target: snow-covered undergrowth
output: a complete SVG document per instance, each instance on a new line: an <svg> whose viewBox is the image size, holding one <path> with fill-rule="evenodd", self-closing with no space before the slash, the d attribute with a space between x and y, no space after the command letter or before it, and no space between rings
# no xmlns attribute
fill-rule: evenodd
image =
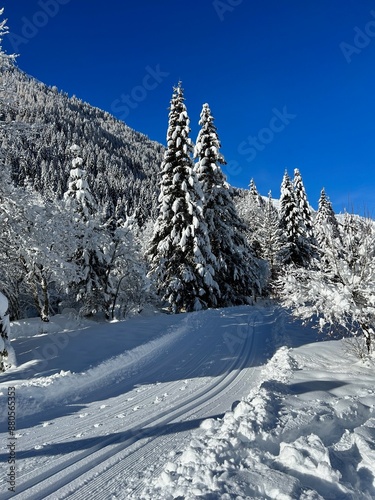
<svg viewBox="0 0 375 500"><path fill-rule="evenodd" d="M282 346L263 368L258 386L251 390L248 397L239 402L221 419L204 421L187 448L179 456L171 456L163 471L143 492L141 499L189 499L198 498L227 500L255 498L284 500L305 499L375 499L375 416L374 359L364 364L344 353L342 341L329 341L291 349Z"/></svg>

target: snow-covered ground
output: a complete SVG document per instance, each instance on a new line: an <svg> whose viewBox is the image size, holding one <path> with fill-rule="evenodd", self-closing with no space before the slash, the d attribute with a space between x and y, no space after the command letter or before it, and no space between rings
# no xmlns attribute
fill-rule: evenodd
<svg viewBox="0 0 375 500"><path fill-rule="evenodd" d="M264 304L178 315L146 314L122 322L99 324L58 315L48 325L32 320L12 324L12 344L17 354L18 366L0 376L1 421L0 452L1 461L0 498L33 499L213 499L375 499L375 359L360 361L346 349L343 340L325 340L309 328L291 320L280 308ZM8 433L7 400L9 389L16 394L17 429L13 437ZM10 444L16 448L15 493L8 491Z"/></svg>

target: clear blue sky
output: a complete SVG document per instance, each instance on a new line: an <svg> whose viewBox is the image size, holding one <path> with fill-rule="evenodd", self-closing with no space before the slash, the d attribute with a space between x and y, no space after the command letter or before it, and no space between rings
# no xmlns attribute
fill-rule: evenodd
<svg viewBox="0 0 375 500"><path fill-rule="evenodd" d="M232 186L246 187L253 176L260 193L266 195L271 188L274 197L279 198L281 179L286 168L291 176L295 167L300 169L310 203L316 208L320 190L324 186L337 212L347 209L375 216L375 6L372 0L138 0L108 0L104 2L81 0L2 0L12 37L4 40L4 48L19 52L18 66L40 80L61 89L113 114L135 129L164 144L167 126L169 103L173 85L182 79L192 130L192 140L196 138L201 104L208 102L215 117L223 153L229 165L225 171Z"/></svg>

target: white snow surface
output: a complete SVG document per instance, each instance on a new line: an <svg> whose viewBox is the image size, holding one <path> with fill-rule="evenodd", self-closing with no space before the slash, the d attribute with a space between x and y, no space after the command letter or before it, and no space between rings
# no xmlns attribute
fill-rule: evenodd
<svg viewBox="0 0 375 500"><path fill-rule="evenodd" d="M0 499L179 499L303 499L374 499L375 494L375 360L371 357L362 362L346 349L346 341L327 339L290 318L281 308L270 303L176 315L146 313L123 322L93 323L67 314L54 317L48 325L35 319L13 323L11 327L12 344L17 354L18 365L0 376L0 454L1 458ZM16 432L11 438L8 431L7 406L8 388L16 391ZM9 440L16 445L16 493L8 492Z"/></svg>

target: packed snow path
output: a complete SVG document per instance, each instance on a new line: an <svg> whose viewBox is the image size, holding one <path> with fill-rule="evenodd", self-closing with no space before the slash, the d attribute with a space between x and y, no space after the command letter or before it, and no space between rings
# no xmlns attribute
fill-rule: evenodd
<svg viewBox="0 0 375 500"><path fill-rule="evenodd" d="M204 419L218 417L231 408L233 402L246 396L256 381L258 369L266 360L265 344L272 337L275 314L272 309L242 307L174 316L166 315L83 329L47 363L41 364L47 376L38 373L38 363L33 364L24 357L25 364L7 375L2 387L17 386L17 478L16 499L85 499L130 498L145 488L145 482L160 473L164 464L187 446L194 430L199 428ZM110 337L114 332L123 334L122 343L126 348L126 336L148 335L151 341L121 355L120 341L116 358L106 345L106 336ZM92 344L99 350L98 334L102 336L103 355L112 354L110 359L87 370L85 354ZM32 350L37 336L18 340L25 352ZM21 367L32 369L33 377L19 384ZM66 371L53 372L54 362ZM82 354L81 371L78 370L80 350ZM69 352L74 345L75 355ZM2 493L1 498L10 498Z"/></svg>

